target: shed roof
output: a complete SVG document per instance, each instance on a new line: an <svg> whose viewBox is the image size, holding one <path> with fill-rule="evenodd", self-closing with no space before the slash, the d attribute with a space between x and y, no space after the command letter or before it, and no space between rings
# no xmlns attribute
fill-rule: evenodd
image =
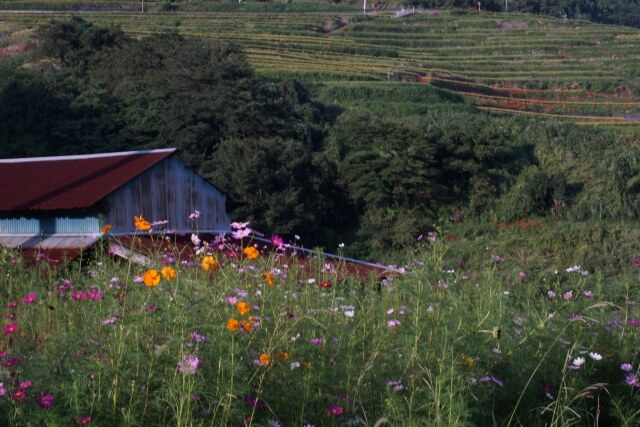
<svg viewBox="0 0 640 427"><path fill-rule="evenodd" d="M90 207L146 170L175 152L175 148L86 155L10 159L0 159L0 211L21 211L83 208Z"/></svg>

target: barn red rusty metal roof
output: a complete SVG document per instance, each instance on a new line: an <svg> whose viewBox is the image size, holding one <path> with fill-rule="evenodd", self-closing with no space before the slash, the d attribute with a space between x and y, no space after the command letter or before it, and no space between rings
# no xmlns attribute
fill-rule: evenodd
<svg viewBox="0 0 640 427"><path fill-rule="evenodd" d="M102 199L151 167L174 153L176 148L136 151L88 155L9 159L0 160L0 211L21 211L84 208L92 206Z"/></svg>

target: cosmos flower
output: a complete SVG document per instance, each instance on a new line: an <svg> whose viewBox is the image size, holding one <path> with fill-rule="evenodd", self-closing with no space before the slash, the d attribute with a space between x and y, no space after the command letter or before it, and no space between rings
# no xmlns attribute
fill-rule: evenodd
<svg viewBox="0 0 640 427"><path fill-rule="evenodd" d="M239 329L240 325L239 321L238 320L234 318L230 318L227 322L226 325L227 329L232 332L236 332Z"/></svg>
<svg viewBox="0 0 640 427"><path fill-rule="evenodd" d="M143 276L143 281L146 287L155 287L159 284L161 279L160 275L158 271L154 269L149 269L151 270L146 271Z"/></svg>
<svg viewBox="0 0 640 427"><path fill-rule="evenodd" d="M163 278L168 281L172 281L172 280L176 279L177 275L176 271L171 267L167 266L163 268L162 267L161 273Z"/></svg>
<svg viewBox="0 0 640 427"><path fill-rule="evenodd" d="M250 307L249 306L246 302L242 301L241 301L236 304L236 308L239 314L242 316L246 314L250 311Z"/></svg>
<svg viewBox="0 0 640 427"><path fill-rule="evenodd" d="M191 375L195 374L200 364L200 360L197 356L189 355L184 355L182 359L178 363L178 369L180 373L185 374Z"/></svg>
<svg viewBox="0 0 640 427"><path fill-rule="evenodd" d="M330 405L327 407L327 411L329 415L334 416L338 416L343 414L343 409L341 406L335 405Z"/></svg>
<svg viewBox="0 0 640 427"><path fill-rule="evenodd" d="M52 407L53 403L53 395L44 391L40 391L36 398L36 401L39 406L44 409L49 409Z"/></svg>
<svg viewBox="0 0 640 427"><path fill-rule="evenodd" d="M253 260L259 257L259 251L253 246L247 246L243 251L244 255L250 260Z"/></svg>
<svg viewBox="0 0 640 427"><path fill-rule="evenodd" d="M150 222L147 220L142 216L134 216L134 224L137 230L144 231L150 231L152 227Z"/></svg>
<svg viewBox="0 0 640 427"><path fill-rule="evenodd" d="M214 271L218 269L219 267L219 263L217 259L215 257L211 256L205 256L201 262L201 266L204 271Z"/></svg>

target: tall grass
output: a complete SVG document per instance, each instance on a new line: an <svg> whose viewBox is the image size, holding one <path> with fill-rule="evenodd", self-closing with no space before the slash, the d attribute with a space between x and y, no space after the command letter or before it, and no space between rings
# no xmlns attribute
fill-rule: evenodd
<svg viewBox="0 0 640 427"><path fill-rule="evenodd" d="M30 265L11 251L3 250L0 261L3 285L0 296L5 323L2 337L0 425L71 425L89 422L94 425L317 425L558 425L637 424L638 386L638 290L629 274L612 281L596 272L570 266L551 277L528 269L526 259L517 258L516 246L499 253L487 248L472 269L447 263L452 247L442 236L430 235L426 242L420 242L402 275L364 280L344 274L344 265L319 257L303 259L287 250L257 245L260 257L242 249L255 243L227 240L225 247L208 255L217 257L220 267L202 262L207 253L202 252L190 261L181 262L177 248L155 253L145 267L108 256L107 250L97 250L93 258L53 267L44 259ZM177 272L174 279L167 269L154 280L149 271L168 267Z"/></svg>

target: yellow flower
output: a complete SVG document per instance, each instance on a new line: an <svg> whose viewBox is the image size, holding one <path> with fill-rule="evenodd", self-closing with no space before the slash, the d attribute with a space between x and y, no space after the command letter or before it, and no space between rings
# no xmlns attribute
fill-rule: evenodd
<svg viewBox="0 0 640 427"><path fill-rule="evenodd" d="M250 311L249 305L246 302L242 301L241 301L236 304L236 306L237 310L241 316L244 315Z"/></svg>
<svg viewBox="0 0 640 427"><path fill-rule="evenodd" d="M289 358L289 356L287 352L283 351L279 352L276 355L277 358L285 360Z"/></svg>
<svg viewBox="0 0 640 427"><path fill-rule="evenodd" d="M105 224L102 228L102 233L105 234L109 233L112 227L111 224Z"/></svg>
<svg viewBox="0 0 640 427"><path fill-rule="evenodd" d="M239 324L238 320L234 318L231 318L227 321L226 325L227 329L232 332L236 332L239 328Z"/></svg>
<svg viewBox="0 0 640 427"><path fill-rule="evenodd" d="M256 248L252 246L247 246L243 251L244 255L250 260L253 260L259 257L259 252Z"/></svg>
<svg viewBox="0 0 640 427"><path fill-rule="evenodd" d="M150 223L142 216L134 216L134 222L136 229L143 231L148 231L152 228Z"/></svg>
<svg viewBox="0 0 640 427"><path fill-rule="evenodd" d="M474 367L475 363L474 359L470 356L466 356L466 355L462 357L462 360L465 365L470 368Z"/></svg>
<svg viewBox="0 0 640 427"><path fill-rule="evenodd" d="M218 269L219 267L219 263L217 259L215 257L211 256L205 256L202 261L201 264L203 270L208 271L214 271Z"/></svg>
<svg viewBox="0 0 640 427"><path fill-rule="evenodd" d="M172 280L176 279L177 275L176 271L171 267L169 266L165 266L161 271L161 273L164 279L168 281L172 281Z"/></svg>
<svg viewBox="0 0 640 427"><path fill-rule="evenodd" d="M267 281L269 285L269 286L273 287L275 282L274 276L269 272L267 272L263 274L263 276Z"/></svg>
<svg viewBox="0 0 640 427"><path fill-rule="evenodd" d="M148 287L153 287L157 286L160 282L161 278L160 279L160 275L157 270L153 269L151 269L144 273L143 280L144 284Z"/></svg>
<svg viewBox="0 0 640 427"><path fill-rule="evenodd" d="M266 366L270 364L271 363L271 359L267 354L263 353L259 356L259 360L262 365Z"/></svg>

